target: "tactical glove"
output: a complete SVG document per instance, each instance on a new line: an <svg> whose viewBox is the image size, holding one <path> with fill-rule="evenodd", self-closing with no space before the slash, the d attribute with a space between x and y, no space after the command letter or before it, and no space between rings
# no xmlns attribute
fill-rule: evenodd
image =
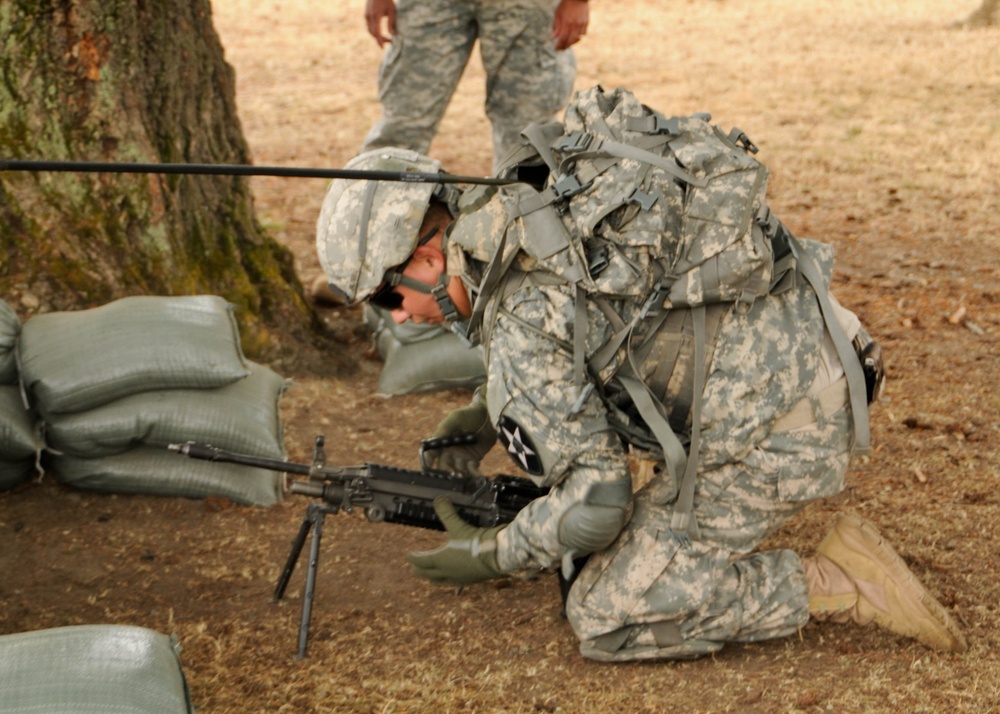
<svg viewBox="0 0 1000 714"><path fill-rule="evenodd" d="M474 442L450 446L429 450L422 454L422 467L427 468L435 468L440 470L465 474L479 475L479 463L497 441L497 433L490 420L484 394L477 391L476 398L470 405L451 412L437 427L432 438L452 436L463 433L474 434Z"/></svg>
<svg viewBox="0 0 1000 714"><path fill-rule="evenodd" d="M436 584L468 584L504 576L497 563L496 534L506 526L479 528L466 523L457 513L449 498L441 496L434 500L434 509L445 528L449 539L446 544L432 551L412 552L406 556L416 573Z"/></svg>

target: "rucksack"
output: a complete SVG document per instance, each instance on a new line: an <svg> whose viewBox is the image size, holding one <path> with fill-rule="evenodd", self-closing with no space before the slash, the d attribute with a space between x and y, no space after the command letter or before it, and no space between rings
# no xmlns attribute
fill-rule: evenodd
<svg viewBox="0 0 1000 714"><path fill-rule="evenodd" d="M677 534L694 533L693 506L702 392L718 326L729 310L743 309L765 295L779 292L804 279L812 285L847 376L854 419L854 449L863 452L869 443L864 377L854 349L833 313L822 276L805 249L769 211L766 201L768 169L754 157L758 149L739 128L724 134L705 114L670 118L642 104L631 91L620 88L607 92L599 86L577 94L566 110L564 121L530 125L523 133L523 143L502 160L497 175L519 181L507 187L508 223L523 222L518 245L508 245L508 230L493 249L478 289L469 330L481 333L486 344L493 316L484 314L490 297L504 288L504 280L516 260L518 270L576 287L577 318L573 337L579 405L596 384L611 413L613 425L628 442L662 453L679 494L671 529ZM613 336L584 363L587 301L597 304L614 328ZM459 208L471 210L488 202L496 187L477 187L465 193ZM627 403L647 429L641 429L621 406ZM627 314L619 314L614 305L630 305ZM655 436L653 443L642 443L647 430ZM678 434L687 435L686 450Z"/></svg>

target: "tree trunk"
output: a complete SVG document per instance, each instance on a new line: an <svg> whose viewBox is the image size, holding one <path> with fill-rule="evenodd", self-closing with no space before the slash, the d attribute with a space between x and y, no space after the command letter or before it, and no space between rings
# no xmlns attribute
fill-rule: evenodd
<svg viewBox="0 0 1000 714"><path fill-rule="evenodd" d="M246 354L259 359L274 359L292 343L308 341L320 325L295 274L290 252L268 237L255 219L248 179L242 177L0 172L0 296L27 316L38 311L87 308L133 294L219 294L236 305ZM234 72L224 59L207 0L0 0L0 158L179 163L249 163L249 153L236 112Z"/></svg>
<svg viewBox="0 0 1000 714"><path fill-rule="evenodd" d="M997 24L997 11L1000 6L1000 0L983 0L982 5L967 18L955 24L954 26L968 28L990 26Z"/></svg>

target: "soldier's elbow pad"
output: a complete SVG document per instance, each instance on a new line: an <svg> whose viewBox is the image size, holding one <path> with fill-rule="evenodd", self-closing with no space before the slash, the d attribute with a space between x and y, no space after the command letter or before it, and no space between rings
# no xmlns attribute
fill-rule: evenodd
<svg viewBox="0 0 1000 714"><path fill-rule="evenodd" d="M584 555L602 550L612 543L627 523L631 514L631 479L624 479L618 481L594 484L582 501L568 509L561 519L559 529L559 540L561 545L570 550L576 555Z"/></svg>

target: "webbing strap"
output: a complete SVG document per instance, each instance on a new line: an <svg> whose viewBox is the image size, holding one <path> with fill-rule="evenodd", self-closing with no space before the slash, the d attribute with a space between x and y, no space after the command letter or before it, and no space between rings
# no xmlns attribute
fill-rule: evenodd
<svg viewBox="0 0 1000 714"><path fill-rule="evenodd" d="M570 153L559 166L559 172L563 174L568 173L567 168L569 164L577 164L581 161L590 161L591 167L579 167L576 174L580 183L586 185L618 163L623 158L627 158L620 152L610 152L603 149L605 142L619 143L612 140L602 140L590 134L590 138L587 142L587 149L582 151ZM641 151L650 152L650 156L658 156L651 151L669 142L670 136L641 136L629 144L620 144L624 146L629 146ZM653 164L643 159L642 162L648 167ZM636 183L642 183L638 179Z"/></svg>
<svg viewBox="0 0 1000 714"><path fill-rule="evenodd" d="M675 163L647 150L627 144L605 139L589 149L591 151L598 151L622 158L628 158L654 165L677 178L691 185L698 187L704 187L708 185L708 179L699 179L682 169Z"/></svg>
<svg viewBox="0 0 1000 714"><path fill-rule="evenodd" d="M360 218L359 229L358 254L361 261L364 261L367 251L368 231L374 198L379 185L377 181L371 181L366 185L363 199L362 212Z"/></svg>
<svg viewBox="0 0 1000 714"><path fill-rule="evenodd" d="M470 334L474 332L480 328L489 298L502 277L507 271L517 252L513 250L505 261L503 257L507 238L507 230L505 229L495 253L489 263L479 286L479 290L472 308L472 312L468 322Z"/></svg>
<svg viewBox="0 0 1000 714"><path fill-rule="evenodd" d="M582 285L578 282L575 287L575 310L573 341L574 385L578 399L584 387L586 342L588 322L586 293Z"/></svg>
<svg viewBox="0 0 1000 714"><path fill-rule="evenodd" d="M696 521L693 516L694 499L700 442L700 430L703 393L706 376L705 353L706 334L705 327L705 306L699 306L692 309L692 317L694 336L694 364L693 395L691 413L692 419L688 459L671 522L671 530L676 534L685 534L696 537L698 530Z"/></svg>
<svg viewBox="0 0 1000 714"><path fill-rule="evenodd" d="M592 373L596 374L602 371L611 361L632 330L634 326L638 324L642 318L642 314L638 314L627 324L619 320L611 325L617 328L612 335L594 354L589 362ZM604 308L598 303L603 312ZM611 308L605 303L606 308Z"/></svg>
<svg viewBox="0 0 1000 714"><path fill-rule="evenodd" d="M634 327L647 317L652 311L661 308L665 294L661 289L654 289L647 298L642 309L627 324L615 314L615 319L608 317L614 332L607 342L596 351L589 361L589 366L593 374L598 374L609 364ZM657 262L652 264L654 283L658 285L665 272L661 264ZM591 296L605 315L614 314L613 310L603 299Z"/></svg>
<svg viewBox="0 0 1000 714"><path fill-rule="evenodd" d="M532 196L522 197L519 207L520 215L525 215L571 196L587 187L594 179L626 157L661 169L678 179L696 187L706 187L709 179L699 179L682 169L674 162L649 150L669 142L671 137L653 135L640 138L629 144L585 134L588 138L579 145L586 150L572 152L557 167L551 148L545 141L546 137L539 131L527 132L530 127L524 131L525 138L532 142L555 175L560 176L558 181ZM565 170L568 164L587 160L591 165L579 167L572 175Z"/></svg>
<svg viewBox="0 0 1000 714"><path fill-rule="evenodd" d="M618 376L644 421L653 433L663 451L667 469L672 482L680 484L671 520L671 530L676 537L683 542L698 536L698 526L693 514L700 442L700 427L704 386L706 375L705 354L706 332L705 306L692 308L692 324L695 342L691 434L687 453L666 419L659 411L647 385L636 377L634 366L630 363Z"/></svg>
<svg viewBox="0 0 1000 714"><path fill-rule="evenodd" d="M839 321L829 300L820 273L809 256L805 254L799 241L789 233L787 237L801 273L810 284L818 300L826 327L830 335L847 378L854 430L853 453L861 454L870 453L870 427L868 419L867 389L864 375L859 358Z"/></svg>
<svg viewBox="0 0 1000 714"><path fill-rule="evenodd" d="M617 378L628 393L640 415L653 433L660 447L663 451L667 470L672 482L679 483L682 476L686 471L688 456L682 444L667 422L660 414L645 384L633 375L630 367L618 372Z"/></svg>

